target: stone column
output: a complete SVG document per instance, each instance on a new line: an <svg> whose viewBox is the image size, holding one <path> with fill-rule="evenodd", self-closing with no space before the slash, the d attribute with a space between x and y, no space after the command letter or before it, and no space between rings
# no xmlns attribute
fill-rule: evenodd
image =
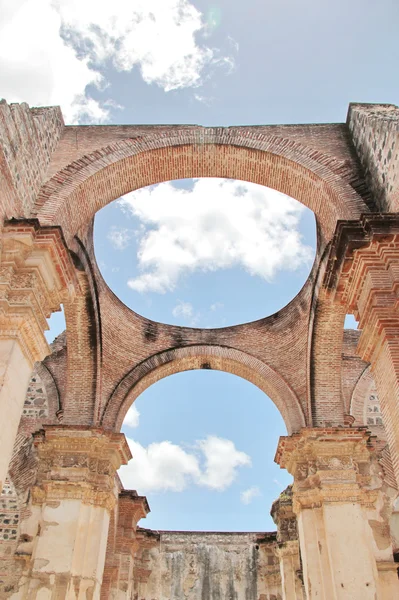
<svg viewBox="0 0 399 600"><path fill-rule="evenodd" d="M324 281L324 286L330 297L330 302L339 302L344 305L347 313L354 314L362 331L358 347L358 354L365 361L370 363L376 383L384 424L391 453L396 479L399 487L399 242L399 216L394 214L380 214L376 215L364 215L360 221L343 221L338 224L330 252L329 262Z"/></svg>
<svg viewBox="0 0 399 600"><path fill-rule="evenodd" d="M44 430L35 435L34 440L39 460L37 481L32 490L32 505L40 508L39 531L34 545L29 573L21 586L21 593L18 598L39 598L43 600L54 598L53 591L57 590L57 600L72 599L99 599L104 566L110 513L116 502L117 490L115 479L116 472L121 464L126 464L131 457L124 435L93 428L73 428L58 426L46 426Z"/></svg>
<svg viewBox="0 0 399 600"><path fill-rule="evenodd" d="M123 600L133 597L133 578L134 556L139 547L139 542L136 536L137 524L140 519L145 518L150 511L146 496L138 496L137 492L133 490L124 490L119 494L118 505L118 516L115 540L115 545L112 557L107 556L116 567L115 575L111 583L109 596L102 595L103 599Z"/></svg>
<svg viewBox="0 0 399 600"><path fill-rule="evenodd" d="M0 270L0 413L2 417L0 427L0 491L4 485L30 376L35 362L43 359L50 351L43 332L48 328L46 319L55 311L60 310L60 303L75 293L77 284L73 265L64 243L60 229L56 227L41 227L36 220L23 221L11 220L4 225L1 241Z"/></svg>
<svg viewBox="0 0 399 600"><path fill-rule="evenodd" d="M381 589L375 552L375 542L368 518L368 511L374 508L378 497L378 492L370 474L370 454L374 451L370 435L365 429L337 428L308 428L290 437L280 438L276 461L294 476L293 493L293 508L297 517L305 587L308 600L388 600L394 596L385 594ZM399 598L399 582L392 582Z"/></svg>
<svg viewBox="0 0 399 600"><path fill-rule="evenodd" d="M271 514L274 521L277 526L277 548L276 552L279 559L281 578L283 600L304 600L302 578L303 578L298 537L296 519L293 509L293 497L292 486L288 486L280 495L278 499L272 504Z"/></svg>

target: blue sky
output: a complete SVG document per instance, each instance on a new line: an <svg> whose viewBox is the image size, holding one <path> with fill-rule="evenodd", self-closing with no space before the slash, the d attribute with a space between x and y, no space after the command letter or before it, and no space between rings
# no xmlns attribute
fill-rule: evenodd
<svg viewBox="0 0 399 600"><path fill-rule="evenodd" d="M344 122L349 101L398 103L398 45L399 5L396 0L303 0L192 1L186 0L0 0L0 94L10 102L26 101L31 105L61 104L67 123L194 123L203 125ZM95 251L103 276L120 299L137 312L155 320L192 326L217 327L259 318L280 309L300 290L311 267L315 244L314 215L275 192L243 183L201 180L166 183L130 195L104 208L95 219ZM229 374L202 371L174 375L149 388L137 400L124 429L131 442L136 457L122 475L129 486L147 494L153 511L144 525L164 529L268 530L273 527L268 515L271 502L290 478L272 462L278 438L286 429L273 403L252 385ZM62 328L62 315L53 316L49 339ZM285 244L277 244L278 234Z"/></svg>

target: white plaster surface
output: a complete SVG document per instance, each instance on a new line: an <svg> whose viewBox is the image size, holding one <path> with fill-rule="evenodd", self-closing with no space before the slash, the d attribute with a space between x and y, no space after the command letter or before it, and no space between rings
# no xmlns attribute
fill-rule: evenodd
<svg viewBox="0 0 399 600"><path fill-rule="evenodd" d="M2 414L0 432L0 489L2 489L8 470L8 466L12 455L13 447L19 424L30 377L32 370L32 366L23 353L18 341L14 339L0 339L0 414Z"/></svg>
<svg viewBox="0 0 399 600"><path fill-rule="evenodd" d="M109 513L107 509L102 507L83 504L81 500L75 499L65 499L52 505L44 505L41 520L41 532L34 550L33 569L29 589L39 588L43 598L47 598L46 594L51 578L58 582L61 575L68 582L66 596L61 597L70 600L77 600L81 598L95 600L99 598L104 565L109 521ZM40 596L27 596L36 598Z"/></svg>

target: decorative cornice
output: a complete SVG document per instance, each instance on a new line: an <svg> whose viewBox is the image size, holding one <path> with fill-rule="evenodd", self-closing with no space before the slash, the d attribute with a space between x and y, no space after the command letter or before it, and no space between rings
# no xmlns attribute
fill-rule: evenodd
<svg viewBox="0 0 399 600"><path fill-rule="evenodd" d="M397 266L399 249L399 214L381 214L363 215L359 221L342 221L338 223L330 250L328 264L324 280L324 288L329 292L331 301L337 300L346 306L346 311L355 315L362 333L357 350L360 356L367 362L376 361L386 337L396 339L397 334L392 334L393 328L399 329L399 275Z"/></svg>
<svg viewBox="0 0 399 600"><path fill-rule="evenodd" d="M131 457L130 451L125 436L121 434L105 431L99 428L80 428L55 425L46 427L34 435L34 444L37 450L39 461L37 480L35 490L33 494L34 502L38 503L58 501L65 499L78 499L85 503L104 507L110 510L115 506L116 498L115 473L122 464L126 464Z"/></svg>
<svg viewBox="0 0 399 600"><path fill-rule="evenodd" d="M337 427L317 428L307 427L290 436L281 436L278 445L275 457L275 462L289 471L301 462L300 458L304 458L308 462L313 460L315 468L319 467L325 470L341 470L352 467L354 458L367 460L370 452L374 450L374 438L366 427L350 428Z"/></svg>
<svg viewBox="0 0 399 600"><path fill-rule="evenodd" d="M18 340L26 356L31 363L42 359L50 352L43 333L48 327L46 319L54 312L60 310L60 304L77 292L79 285L72 259L63 239L60 227L41 227L37 220L13 220L5 222L1 237L0 272L0 337L10 337Z"/></svg>
<svg viewBox="0 0 399 600"><path fill-rule="evenodd" d="M119 494L119 507L125 506L130 508L128 508L136 527L138 522L141 518L145 518L149 512L151 512L149 504L146 496L139 496L136 490L129 490L123 489Z"/></svg>
<svg viewBox="0 0 399 600"><path fill-rule="evenodd" d="M289 541L298 539L296 516L293 510L293 495L292 484L283 491L277 499L273 502L270 514L271 514L273 520L277 526L277 539L280 544L285 543Z"/></svg>
<svg viewBox="0 0 399 600"><path fill-rule="evenodd" d="M32 500L33 504L45 504L58 503L64 500L80 500L83 504L96 506L106 508L110 513L116 504L116 497L112 490L102 490L94 488L92 484L86 484L83 482L75 483L69 482L57 481L55 482L43 482L40 487L35 485L32 489Z"/></svg>
<svg viewBox="0 0 399 600"><path fill-rule="evenodd" d="M135 490L124 490L119 494L118 505L118 520L115 551L117 553L135 555L140 546L140 542L136 534L137 524L141 518L145 518L150 511L146 496L139 496Z"/></svg>
<svg viewBox="0 0 399 600"><path fill-rule="evenodd" d="M367 247L374 241L381 242L399 234L399 215L391 213L367 213L361 215L360 219L355 221L349 220L338 220L336 230L330 246L330 250L324 278L323 286L327 289L335 293L340 292L340 285L341 275L349 271L353 260L353 256L356 250Z"/></svg>
<svg viewBox="0 0 399 600"><path fill-rule="evenodd" d="M374 506L378 496L378 491L370 488L371 478L369 473L370 453L374 451L374 439L365 428L305 428L300 432L289 437L280 438L275 460L282 467L286 468L294 477L293 492L293 510L296 515L304 508L316 508L330 503L355 502L369 507Z"/></svg>

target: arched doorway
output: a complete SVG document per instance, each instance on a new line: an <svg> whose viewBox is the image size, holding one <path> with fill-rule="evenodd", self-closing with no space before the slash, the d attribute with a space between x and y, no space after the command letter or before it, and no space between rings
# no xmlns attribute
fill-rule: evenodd
<svg viewBox="0 0 399 600"><path fill-rule="evenodd" d="M289 474L278 467L273 460L279 437L286 434L284 422L276 407L263 392L240 377L216 371L198 370L171 375L150 386L138 397L126 415L122 429L129 441L133 457L128 466L122 467L119 474L126 489L137 489L138 493L146 495L152 511L140 525L154 530L229 531L273 531L275 526L269 514L272 502L291 481Z"/></svg>

